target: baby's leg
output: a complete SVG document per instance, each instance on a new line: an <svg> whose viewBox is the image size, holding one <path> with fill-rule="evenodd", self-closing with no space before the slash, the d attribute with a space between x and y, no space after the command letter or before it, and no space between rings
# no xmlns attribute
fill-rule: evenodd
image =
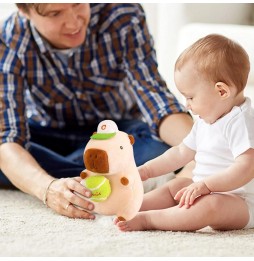
<svg viewBox="0 0 254 261"><path fill-rule="evenodd" d="M175 206L170 208L164 209L141 212L132 220L125 222L118 222L117 225L121 231L146 230L160 230L183 231L194 231L210 225L214 229L224 230L241 229L248 223L249 214L247 205L243 199L233 194L217 194L217 193L199 197L191 207L189 208Z"/></svg>
<svg viewBox="0 0 254 261"><path fill-rule="evenodd" d="M144 198L140 211L142 211L160 209L168 208L174 206L179 203L174 200L174 197L179 190L191 184L192 180L184 177L182 178L178 177L180 178L176 178L169 181L164 185L156 189L149 192L144 195Z"/></svg>
<svg viewBox="0 0 254 261"><path fill-rule="evenodd" d="M179 203L174 200L174 197L176 194L180 189L189 185L194 182L191 179L183 177L179 177L179 178L172 179L162 186L155 189L145 194L144 197L140 210L141 211L153 210L169 208L178 204ZM120 220L116 217L112 223L117 224Z"/></svg>

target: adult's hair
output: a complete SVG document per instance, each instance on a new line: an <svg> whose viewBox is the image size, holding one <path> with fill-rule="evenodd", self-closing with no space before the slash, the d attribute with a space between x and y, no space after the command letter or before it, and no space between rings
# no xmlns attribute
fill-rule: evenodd
<svg viewBox="0 0 254 261"><path fill-rule="evenodd" d="M30 10L33 9L38 13L38 14L43 15L43 11L46 4L47 3L16 3L17 8L23 11L24 13L29 14Z"/></svg>
<svg viewBox="0 0 254 261"><path fill-rule="evenodd" d="M239 93L245 88L247 81L250 68L249 56L242 46L228 38L224 36L217 34L210 34L200 39L184 50L178 58L175 64L175 70L180 70L187 62L192 61L198 72L208 79L215 83L218 82L223 82L230 86L230 85L234 85L238 90Z"/></svg>

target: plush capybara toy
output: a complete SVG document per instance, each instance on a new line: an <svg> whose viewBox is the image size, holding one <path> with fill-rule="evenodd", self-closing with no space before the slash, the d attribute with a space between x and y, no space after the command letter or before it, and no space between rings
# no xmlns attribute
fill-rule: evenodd
<svg viewBox="0 0 254 261"><path fill-rule="evenodd" d="M95 204L94 212L103 215L116 215L119 220L130 220L136 215L140 208L143 198L143 185L137 168L135 162L133 152L134 137L124 132L118 130L118 128L115 122L110 120L103 120L98 126L97 131L92 135L90 140L87 144L84 151L84 163L86 168L80 175L82 179L81 184L91 190L93 196L89 199Z"/></svg>

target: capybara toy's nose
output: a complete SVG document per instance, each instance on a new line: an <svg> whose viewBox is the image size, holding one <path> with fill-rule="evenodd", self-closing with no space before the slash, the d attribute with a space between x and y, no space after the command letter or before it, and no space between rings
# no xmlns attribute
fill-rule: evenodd
<svg viewBox="0 0 254 261"><path fill-rule="evenodd" d="M106 151L98 149L89 149L85 151L84 158L84 162L86 169L88 169L90 171L100 173L108 173L109 171L109 169L108 156Z"/></svg>

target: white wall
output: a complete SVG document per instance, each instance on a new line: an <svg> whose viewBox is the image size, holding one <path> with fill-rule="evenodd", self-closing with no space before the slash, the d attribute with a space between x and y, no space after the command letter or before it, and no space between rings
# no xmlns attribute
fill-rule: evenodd
<svg viewBox="0 0 254 261"><path fill-rule="evenodd" d="M1 17L0 19L2 20L8 16L17 9L15 5L16 4L10 3L0 3L0 17Z"/></svg>

